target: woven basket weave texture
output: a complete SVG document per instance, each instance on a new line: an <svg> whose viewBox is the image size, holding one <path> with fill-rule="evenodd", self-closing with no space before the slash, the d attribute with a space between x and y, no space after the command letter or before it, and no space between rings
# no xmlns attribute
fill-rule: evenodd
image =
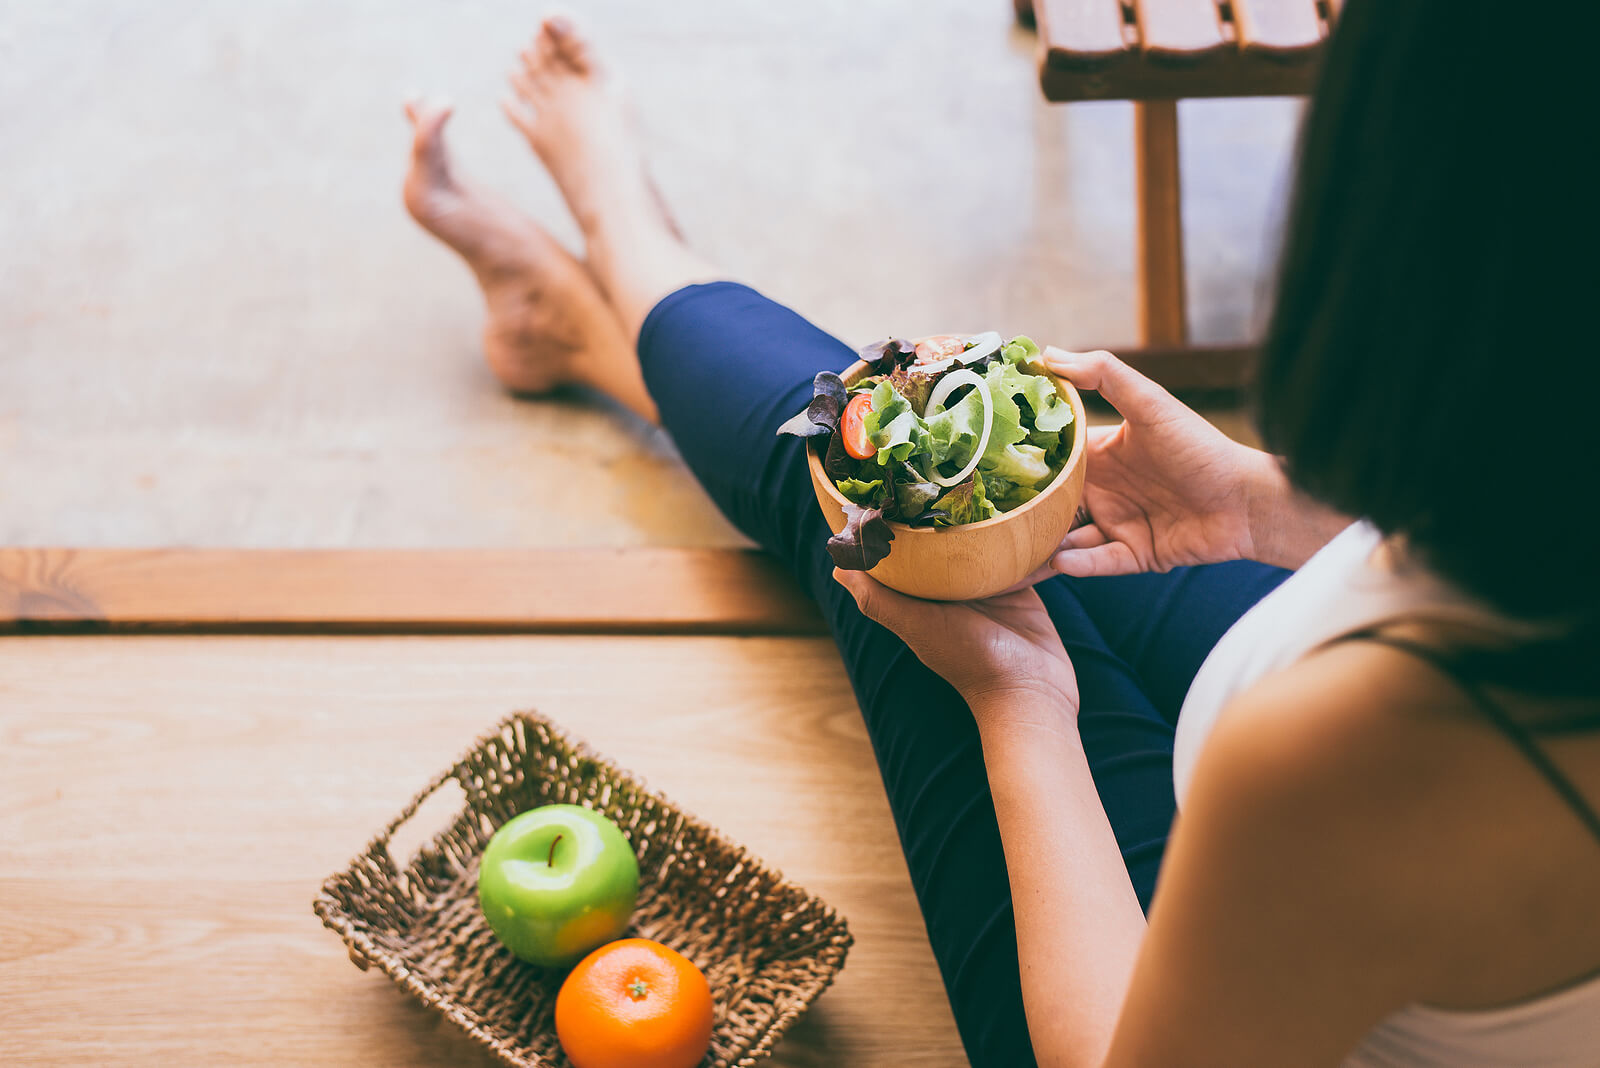
<svg viewBox="0 0 1600 1068"><path fill-rule="evenodd" d="M704 971L714 1001L714 1033L705 1066L755 1065L842 967L852 939L841 916L624 772L566 737L549 721L534 713L519 713L505 720L413 800L349 867L326 881L313 906L325 925L341 934L358 966L377 965L420 1001L441 1012L508 1063L526 1068L570 1065L554 1035L554 1001L564 973L524 964L499 945L480 912L476 896L477 862L493 831L517 813L546 804L572 803L598 810L616 822L635 849L642 879L638 904L626 937L649 937L680 951ZM391 836L436 789L453 778L464 789L468 802L453 822L401 870L387 849Z"/></svg>

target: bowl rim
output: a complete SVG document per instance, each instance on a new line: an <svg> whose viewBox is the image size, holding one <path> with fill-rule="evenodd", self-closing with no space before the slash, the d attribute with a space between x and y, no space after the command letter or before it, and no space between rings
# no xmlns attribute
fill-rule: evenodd
<svg viewBox="0 0 1600 1068"><path fill-rule="evenodd" d="M1087 415L1081 396L1071 382L1054 374L1031 358L1028 362L1031 371L1049 378L1066 392L1074 414L1074 421L1082 430L1076 434L1072 451L1057 473L1035 497L1012 510L979 522L946 527L914 527L899 521L887 521L897 538L903 535L937 535L957 529L971 531L996 526L1027 512L1064 484L1064 475L1082 461L1088 438ZM854 503L840 493L821 467L820 435L806 440L807 459L814 483L819 486L840 506ZM839 375L849 389L870 367L864 360L858 360Z"/></svg>

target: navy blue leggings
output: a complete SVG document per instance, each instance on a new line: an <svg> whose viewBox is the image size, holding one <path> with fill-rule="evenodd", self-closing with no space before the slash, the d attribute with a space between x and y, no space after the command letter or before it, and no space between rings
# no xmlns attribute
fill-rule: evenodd
<svg viewBox="0 0 1600 1068"><path fill-rule="evenodd" d="M645 320L637 343L645 380L667 430L711 497L734 524L789 567L819 605L838 645L868 728L935 957L969 1058L975 1066L1034 1064L1022 1008L1015 930L1003 854L975 724L963 700L890 632L862 616L850 595L831 578L832 564L822 545L830 534L811 489L801 439L775 435L777 426L807 404L816 371L844 369L856 356L847 346L745 286L722 282L685 288L664 298ZM1203 659L1230 624L1286 576L1280 569L1244 562L1083 581L1057 577L1037 587L1075 665L1082 698L1080 726L1089 762L1140 902L1148 907L1175 808L1172 773L1173 730L1182 700Z"/></svg>

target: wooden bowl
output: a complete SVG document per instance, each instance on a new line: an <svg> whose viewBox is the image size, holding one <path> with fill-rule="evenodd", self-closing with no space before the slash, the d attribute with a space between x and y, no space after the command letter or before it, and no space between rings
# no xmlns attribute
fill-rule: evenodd
<svg viewBox="0 0 1600 1068"><path fill-rule="evenodd" d="M922 529L899 523L889 523L894 536L887 556L869 572L875 579L900 592L923 599L957 601L992 596L1021 581L1049 559L1071 528L1083 495L1086 466L1087 419L1082 399L1071 384L1054 376L1037 363L1027 363L1025 370L1048 377L1072 408L1074 441L1068 459L1056 476L1036 497L1008 512L978 523ZM845 525L844 505L849 503L825 474L817 438L807 452L810 475L817 498L831 529L837 534ZM847 388L866 375L868 364L859 361L841 374Z"/></svg>

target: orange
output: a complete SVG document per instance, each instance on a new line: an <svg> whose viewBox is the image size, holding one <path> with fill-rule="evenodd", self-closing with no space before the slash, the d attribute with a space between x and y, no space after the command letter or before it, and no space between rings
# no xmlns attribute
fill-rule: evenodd
<svg viewBox="0 0 1600 1068"><path fill-rule="evenodd" d="M705 977L693 963L669 947L647 939L635 938L611 942L592 952L574 967L557 994L555 1020L558 1039L575 1068L691 1068L701 1062L709 1047L713 1024L711 995Z"/></svg>

